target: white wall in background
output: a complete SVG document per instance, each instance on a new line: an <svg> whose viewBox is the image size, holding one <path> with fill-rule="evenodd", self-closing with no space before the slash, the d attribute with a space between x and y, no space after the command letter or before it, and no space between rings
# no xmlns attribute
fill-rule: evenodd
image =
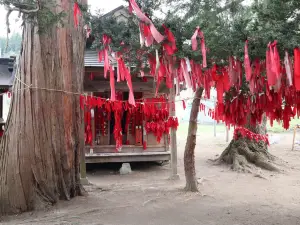
<svg viewBox="0 0 300 225"><path fill-rule="evenodd" d="M7 119L8 114L10 106L11 100L11 96L9 99L8 94L4 94L3 97L3 118L5 122Z"/></svg>

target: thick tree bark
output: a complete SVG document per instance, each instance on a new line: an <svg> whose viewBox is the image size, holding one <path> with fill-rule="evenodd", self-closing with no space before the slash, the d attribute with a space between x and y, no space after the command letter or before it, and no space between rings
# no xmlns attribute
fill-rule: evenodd
<svg viewBox="0 0 300 225"><path fill-rule="evenodd" d="M82 194L82 188L80 184L79 167L80 152L84 145L84 137L82 119L82 114L79 104L79 95L74 95L69 92L79 93L83 91L84 58L85 38L82 20L77 29L73 26L73 2L62 0L40 0L41 4L47 7L55 14L64 11L63 26L54 24L41 33L40 20L46 15L32 16L24 21L22 48L16 72L16 77L13 89L12 101L5 132L0 147L0 213L17 213L35 209L56 203L60 199L66 200ZM86 0L80 2L85 4Z"/></svg>
<svg viewBox="0 0 300 225"><path fill-rule="evenodd" d="M196 192L198 191L196 175L195 166L195 149L196 143L197 123L197 119L199 111L200 102L201 96L202 98L203 88L201 87L196 90L194 101L193 99L192 107L190 115L189 126L187 140L185 148L184 157L184 167L185 171L186 183L185 190L188 191Z"/></svg>
<svg viewBox="0 0 300 225"><path fill-rule="evenodd" d="M268 152L268 146L262 141L258 142L241 137L236 140L233 139L228 146L217 160L218 164L223 162L229 164L234 171L251 172L254 167L260 167L260 168L272 171L280 171L274 164L276 158ZM264 116L263 122L254 126L250 126L250 121L248 118L248 124L244 127L254 133L259 134L266 135L266 128L267 118Z"/></svg>

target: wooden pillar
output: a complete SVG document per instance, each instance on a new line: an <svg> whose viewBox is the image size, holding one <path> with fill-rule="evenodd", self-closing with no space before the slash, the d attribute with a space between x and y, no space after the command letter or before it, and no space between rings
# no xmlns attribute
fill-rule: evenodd
<svg viewBox="0 0 300 225"><path fill-rule="evenodd" d="M176 129L172 128L171 129L170 143L171 147L171 174L170 179L175 179L173 180L179 179L179 177L177 169L177 142ZM173 85L173 88L170 89L170 93L169 100L170 101L169 106L170 112L170 116L176 116L175 109L175 89Z"/></svg>
<svg viewBox="0 0 300 225"><path fill-rule="evenodd" d="M299 124L298 126L297 124L294 128L293 137L292 150L293 151L294 150L295 142L296 137L297 129L300 128Z"/></svg>
<svg viewBox="0 0 300 225"><path fill-rule="evenodd" d="M95 138L95 109L93 108L91 108L91 120L92 136L92 142L90 148L90 154L94 154ZM91 96L93 96L93 93L91 93Z"/></svg>
<svg viewBox="0 0 300 225"><path fill-rule="evenodd" d="M92 135L92 142L90 150L90 154L93 154L94 153L95 139L95 110L93 107L91 110L91 119Z"/></svg>
<svg viewBox="0 0 300 225"><path fill-rule="evenodd" d="M85 153L86 155L85 148L85 144L84 142L83 147L81 150L80 159L80 181L82 185L87 185L89 184L86 174L86 168ZM82 128L81 128L83 132L82 135L84 135L84 126L85 128L84 119L84 114L83 112L83 117ZM84 113L86 109L86 108L85 106Z"/></svg>

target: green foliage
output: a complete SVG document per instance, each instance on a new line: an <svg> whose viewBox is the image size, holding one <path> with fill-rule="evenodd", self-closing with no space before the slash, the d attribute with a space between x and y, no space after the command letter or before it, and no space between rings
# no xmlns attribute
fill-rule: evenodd
<svg viewBox="0 0 300 225"><path fill-rule="evenodd" d="M111 47L113 52L123 52L123 54L127 63L132 65L134 64L137 71L146 60L146 53L154 53L156 47L158 46L153 46L149 48L143 47L142 49L140 46L139 29L138 22L137 18L133 15L129 15L127 22L117 21L116 18L109 16L103 16L100 11L96 16L91 16L90 21L92 29L92 33L95 39L92 46L88 46L88 48L101 50L103 47L102 42L102 38L103 34L109 35L112 39Z"/></svg>
<svg viewBox="0 0 300 225"><path fill-rule="evenodd" d="M198 25L204 33L207 48L209 49L208 54L209 62L216 61L214 62L221 63L227 60L229 56L233 55L242 59L244 54L244 43L247 38L249 41L249 54L252 59L256 57L264 59L268 43L277 40L279 44L280 53L282 54L284 49L292 50L296 46L300 46L300 40L299 36L300 32L300 1L296 0L256 0L246 7L240 3L243 1L227 1L224 6L224 1L216 0L185 0L169 1L168 12L163 21L154 17L154 11L159 9L165 1L143 0L139 0L138 3L152 18L157 28L161 29L161 26L164 22L172 31L176 38L178 50L176 54L179 57L188 57L201 62L201 51L192 52L190 44L185 42L190 39ZM131 17L128 24L118 24L113 18L101 22L100 14L92 19L93 33L97 35L106 33L113 37L113 43L114 49L118 49L121 39L130 46L131 51L135 52L139 47L139 42L137 20ZM149 53L153 49L147 49Z"/></svg>
<svg viewBox="0 0 300 225"><path fill-rule="evenodd" d="M40 34L47 33L48 29L55 25L59 25L64 26L63 19L66 15L66 13L62 11L63 12L56 13L52 12L49 8L50 7L43 7L39 10L38 14L37 21L39 29L40 30L38 30ZM29 19L33 18L33 15L28 16L28 20ZM37 22L35 21L33 20L33 22Z"/></svg>
<svg viewBox="0 0 300 225"><path fill-rule="evenodd" d="M18 55L20 51L22 39L22 37L19 33L15 33L11 35L8 41L8 45L6 49L7 42L7 38L5 37L0 37L0 45L1 53L2 57L8 57L14 55Z"/></svg>
<svg viewBox="0 0 300 225"><path fill-rule="evenodd" d="M236 5L234 4L226 10L222 12L221 1L202 1L195 1L199 4L190 5L191 10L200 12L187 22L192 27L199 25L202 29L206 39L207 47L210 49L208 59L225 60L231 55L243 58L244 44L245 40L249 39L249 53L252 58L258 57L263 59L265 56L267 44L277 39L281 54L285 48L291 50L296 46L299 46L300 42L299 34L300 30L299 24L300 14L299 15L300 3L296 0L269 0L255 1L249 6Z"/></svg>

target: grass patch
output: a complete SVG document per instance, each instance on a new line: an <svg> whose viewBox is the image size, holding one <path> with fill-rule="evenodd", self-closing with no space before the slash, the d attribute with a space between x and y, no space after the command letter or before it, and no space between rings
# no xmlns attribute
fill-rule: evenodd
<svg viewBox="0 0 300 225"><path fill-rule="evenodd" d="M282 122L279 123L276 121L273 122L273 126L271 127L269 120L267 123L267 129L268 133L281 133L292 130L298 124L300 124L300 119L296 118L298 119L292 119L290 123L290 127L289 130L285 130L283 127ZM214 135L214 125L212 124L205 125L203 124L198 124L197 134L199 134L199 135L204 133L207 134L211 133L211 135ZM185 136L187 135L189 123L187 122L181 122L179 126L177 131L177 135L181 135ZM216 132L219 133L225 133L225 125L223 124L217 124L216 127ZM231 131L234 129L232 128L229 130Z"/></svg>
<svg viewBox="0 0 300 225"><path fill-rule="evenodd" d="M205 133L206 134L211 133L212 137L214 134L214 125L208 125L198 124L197 134ZM189 124L188 122L183 122L185 123L180 123L180 124L177 131L177 135L184 135L186 136L188 132L188 128ZM225 125L219 124L217 124L216 127L216 132L219 133L224 133L225 131Z"/></svg>

